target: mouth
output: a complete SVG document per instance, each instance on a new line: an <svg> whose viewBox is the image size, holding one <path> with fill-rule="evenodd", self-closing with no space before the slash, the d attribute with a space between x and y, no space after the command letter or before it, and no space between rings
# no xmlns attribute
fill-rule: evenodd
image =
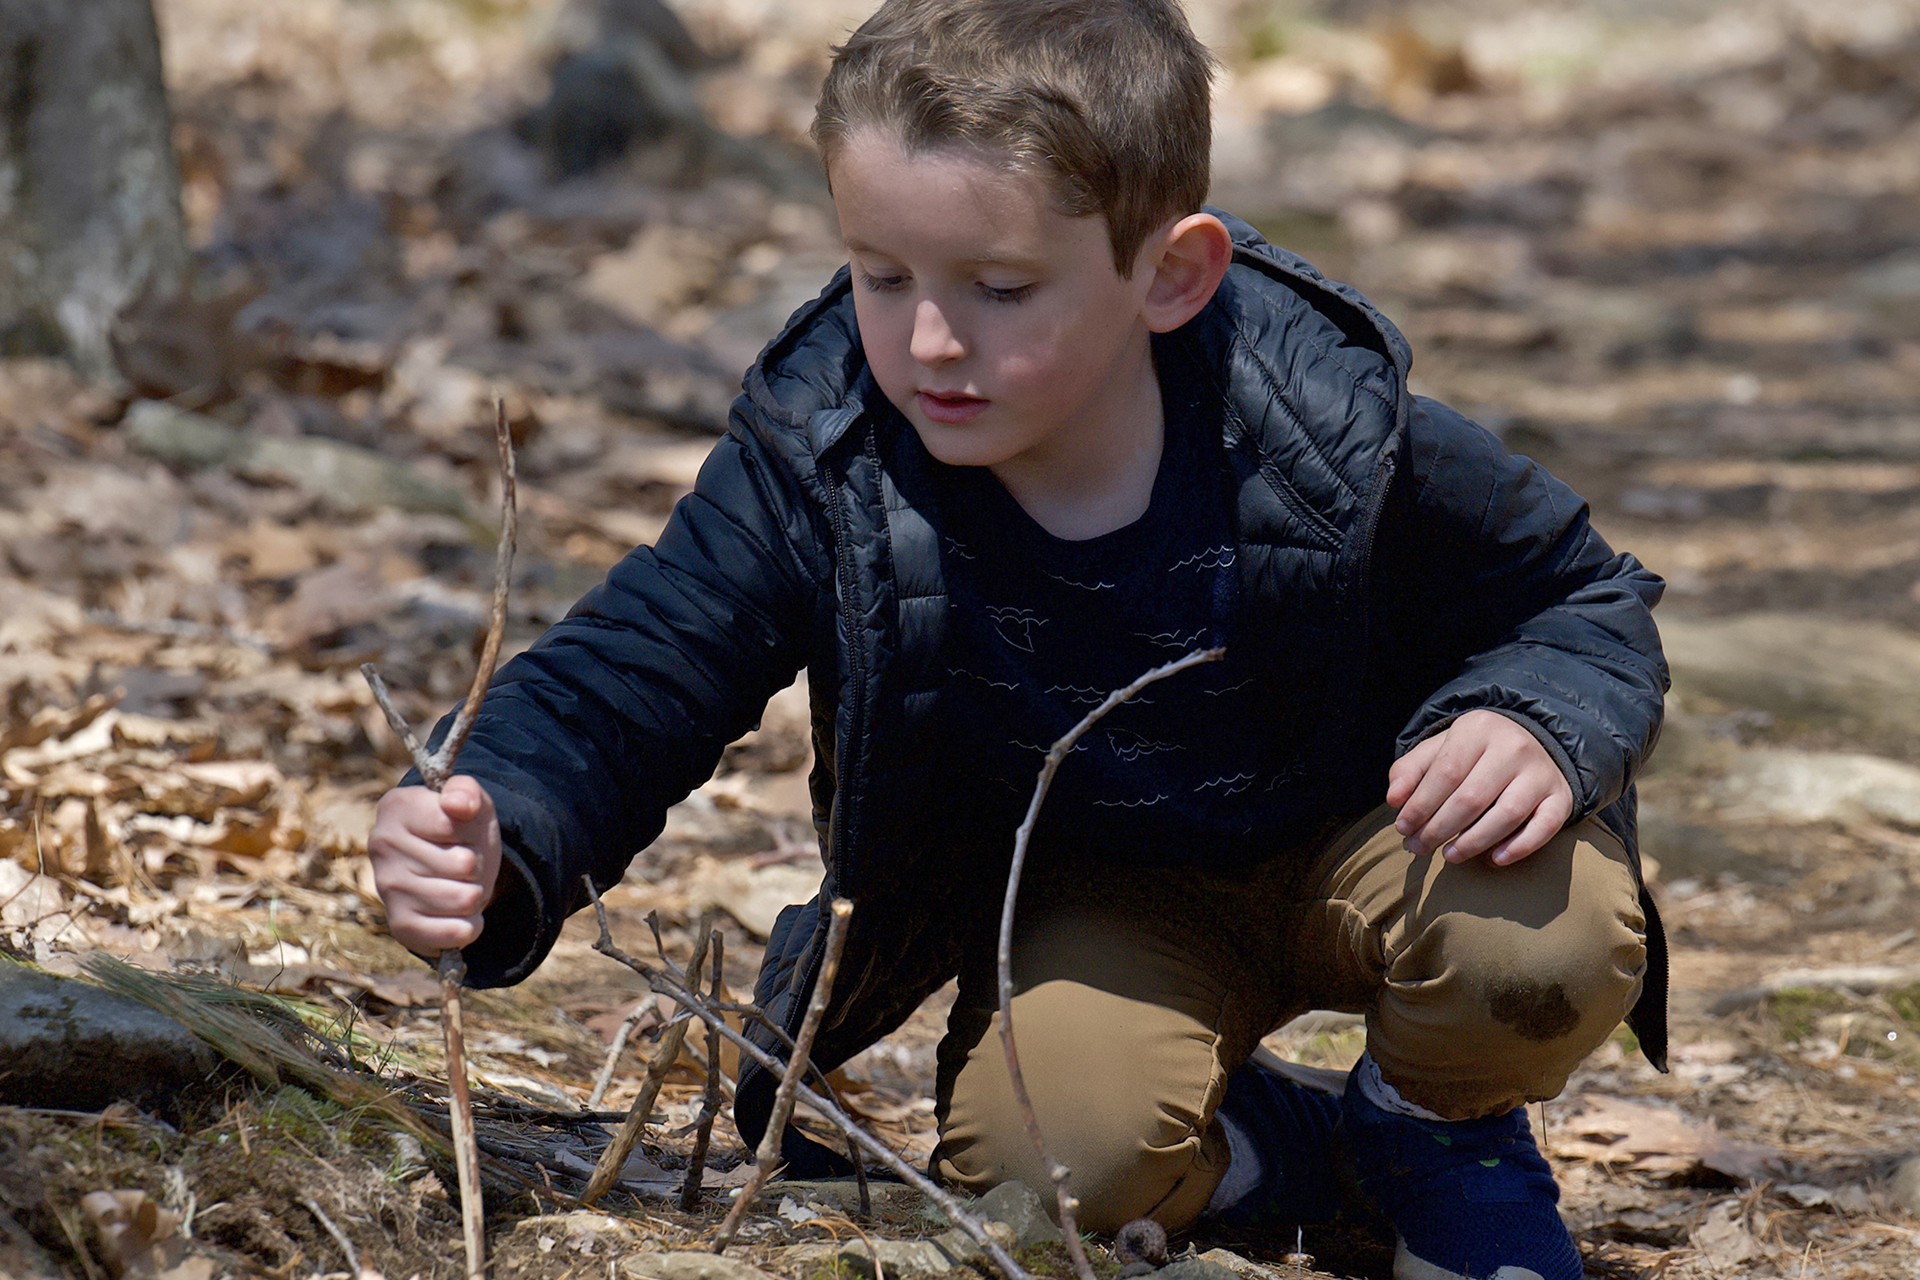
<svg viewBox="0 0 1920 1280"><path fill-rule="evenodd" d="M958 392L942 392L920 391L917 396L921 410L931 420L944 424L962 423L978 416L991 403L983 398Z"/></svg>

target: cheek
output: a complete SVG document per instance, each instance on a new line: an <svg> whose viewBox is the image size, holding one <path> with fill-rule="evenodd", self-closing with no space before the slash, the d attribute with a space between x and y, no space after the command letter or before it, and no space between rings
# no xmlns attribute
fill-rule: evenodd
<svg viewBox="0 0 1920 1280"><path fill-rule="evenodd" d="M879 299L861 295L856 289L855 302L856 321L864 354L882 389L892 395L904 376L911 383L910 328L904 327L893 313L899 309L882 306Z"/></svg>

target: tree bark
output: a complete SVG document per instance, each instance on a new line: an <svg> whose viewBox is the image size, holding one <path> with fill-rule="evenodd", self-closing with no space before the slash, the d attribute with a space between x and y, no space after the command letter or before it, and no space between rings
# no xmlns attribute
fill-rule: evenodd
<svg viewBox="0 0 1920 1280"><path fill-rule="evenodd" d="M179 284L188 256L152 0L0 0L0 355L61 355L95 381L116 379L109 332L119 311L148 290L167 291Z"/></svg>

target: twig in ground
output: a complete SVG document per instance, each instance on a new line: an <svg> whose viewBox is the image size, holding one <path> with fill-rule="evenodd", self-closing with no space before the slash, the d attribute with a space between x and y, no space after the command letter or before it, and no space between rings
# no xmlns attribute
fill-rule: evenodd
<svg viewBox="0 0 1920 1280"><path fill-rule="evenodd" d="M702 1107L697 1121L695 1138L679 1200L681 1211L691 1213L699 1208L701 1197L701 1186L713 1128L721 1103L720 1037L709 1023L707 1033L706 1076ZM715 928L711 931L712 971L710 996L713 1001L721 1000L725 989L723 973L724 936ZM688 976L697 982L697 971Z"/></svg>
<svg viewBox="0 0 1920 1280"><path fill-rule="evenodd" d="M302 1196L300 1201L341 1248L346 1260L348 1273L355 1278L360 1276L361 1270L357 1253L350 1240L312 1198Z"/></svg>
<svg viewBox="0 0 1920 1280"><path fill-rule="evenodd" d="M1002 911L997 953L1000 1034L1011 1084L1030 1137L1055 1188L1059 1223L1078 1280L1096 1280L1080 1238L1076 1220L1077 1202L1070 1190L1070 1169L1050 1157L1020 1067L1014 1035L1011 1005L1014 994L1011 961L1012 940L1018 891L1032 833L1053 777L1078 740L1110 711L1150 685L1199 664L1216 661L1225 656L1222 648L1195 651L1147 672L1123 688L1113 692L1052 745L1045 757L1027 813L1017 830Z"/></svg>
<svg viewBox="0 0 1920 1280"><path fill-rule="evenodd" d="M721 1228L711 1251L722 1254L737 1232L752 1203L766 1183L779 1156L783 1134L792 1113L797 1089L809 1067L812 1047L834 983L853 906L849 900L836 898L831 904L823 959L802 1023L776 1092L770 1119L756 1151L754 1171L740 1191ZM856 1170L862 1169L857 1149L854 1153ZM871 1211L863 1197L862 1212Z"/></svg>
<svg viewBox="0 0 1920 1280"><path fill-rule="evenodd" d="M618 1181L626 1161L640 1138L666 1078L680 1055L693 1019L683 1004L683 1012L663 1028L660 1040L650 1060L641 1088L620 1129L601 1154L587 1186L578 1198L578 1206L587 1209ZM709 935L703 928L698 934L688 968L697 973L705 961Z"/></svg>
<svg viewBox="0 0 1920 1280"><path fill-rule="evenodd" d="M650 994L636 1004L635 1008L624 1018L617 1030L586 1104L586 1110L598 1110L609 1087L619 1059L625 1049L634 1029L642 1018L657 1010L658 998Z"/></svg>
<svg viewBox="0 0 1920 1280"><path fill-rule="evenodd" d="M373 662L364 663L360 668L391 728L407 747L426 787L439 792L453 773L456 757L471 733L495 669L504 636L512 564L517 542L516 465L503 400L496 400L496 437L502 485L501 530L496 550L495 581L487 633L469 692L439 748L429 752L416 737L397 708ZM446 949L438 956L453 1131L469 1280L481 1280L485 1273L485 1240L478 1154L465 1069L460 989L465 977L465 964L459 949Z"/></svg>
<svg viewBox="0 0 1920 1280"><path fill-rule="evenodd" d="M956 1198L852 1120L834 1101L802 1084L796 1087L797 1098L931 1201L982 1250L1008 1280L1034 1280L987 1231L980 1219L964 1209ZM613 942L606 910L589 878L586 884L599 918L600 934L593 948L647 978L655 988L689 1009L754 1061L770 1071L783 1075L787 1064L725 1023L724 1017L712 1009L708 1000L657 966L626 953Z"/></svg>

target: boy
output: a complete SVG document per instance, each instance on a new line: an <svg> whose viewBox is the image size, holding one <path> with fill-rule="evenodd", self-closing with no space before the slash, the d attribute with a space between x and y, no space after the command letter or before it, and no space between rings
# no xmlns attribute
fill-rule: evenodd
<svg viewBox="0 0 1920 1280"><path fill-rule="evenodd" d="M1659 933L1636 868L1630 780L1656 735L1666 677L1650 615L1659 580L1600 541L1571 492L1445 407L1407 393L1405 342L1362 298L1201 203L1207 187L1209 61L1172 0L890 0L835 54L815 125L851 262L750 369L730 427L655 547L637 549L535 646L502 670L445 795L404 786L384 797L369 845L395 937L421 953L462 946L477 984L517 982L540 962L589 875L606 887L797 668L810 670L818 764L811 780L831 891L858 905L816 1057L829 1068L889 1031L951 977L961 990L938 1054L936 1174L973 1192L1014 1176L1044 1187L994 1043L993 930L1015 827L1045 748L1106 692L1183 650L1223 643L1227 658L1164 682L1104 720L1062 768L1034 840L1015 953L1022 1060L1040 1118L1097 1231L1149 1214L1168 1226L1302 1222L1321 1212L1335 1143L1401 1235L1395 1275L1572 1279L1582 1272L1522 1105L1551 1095L1629 1009L1652 1057L1664 1051ZM1304 1091L1248 1061L1262 1034L1314 1006L1365 1012L1369 1047L1338 1100ZM817 900L781 914L755 994L774 1020L797 1025L825 934ZM749 1143L767 1124L773 1080L747 1070L735 1114ZM790 1131L782 1148L797 1177L835 1171L837 1158Z"/></svg>

